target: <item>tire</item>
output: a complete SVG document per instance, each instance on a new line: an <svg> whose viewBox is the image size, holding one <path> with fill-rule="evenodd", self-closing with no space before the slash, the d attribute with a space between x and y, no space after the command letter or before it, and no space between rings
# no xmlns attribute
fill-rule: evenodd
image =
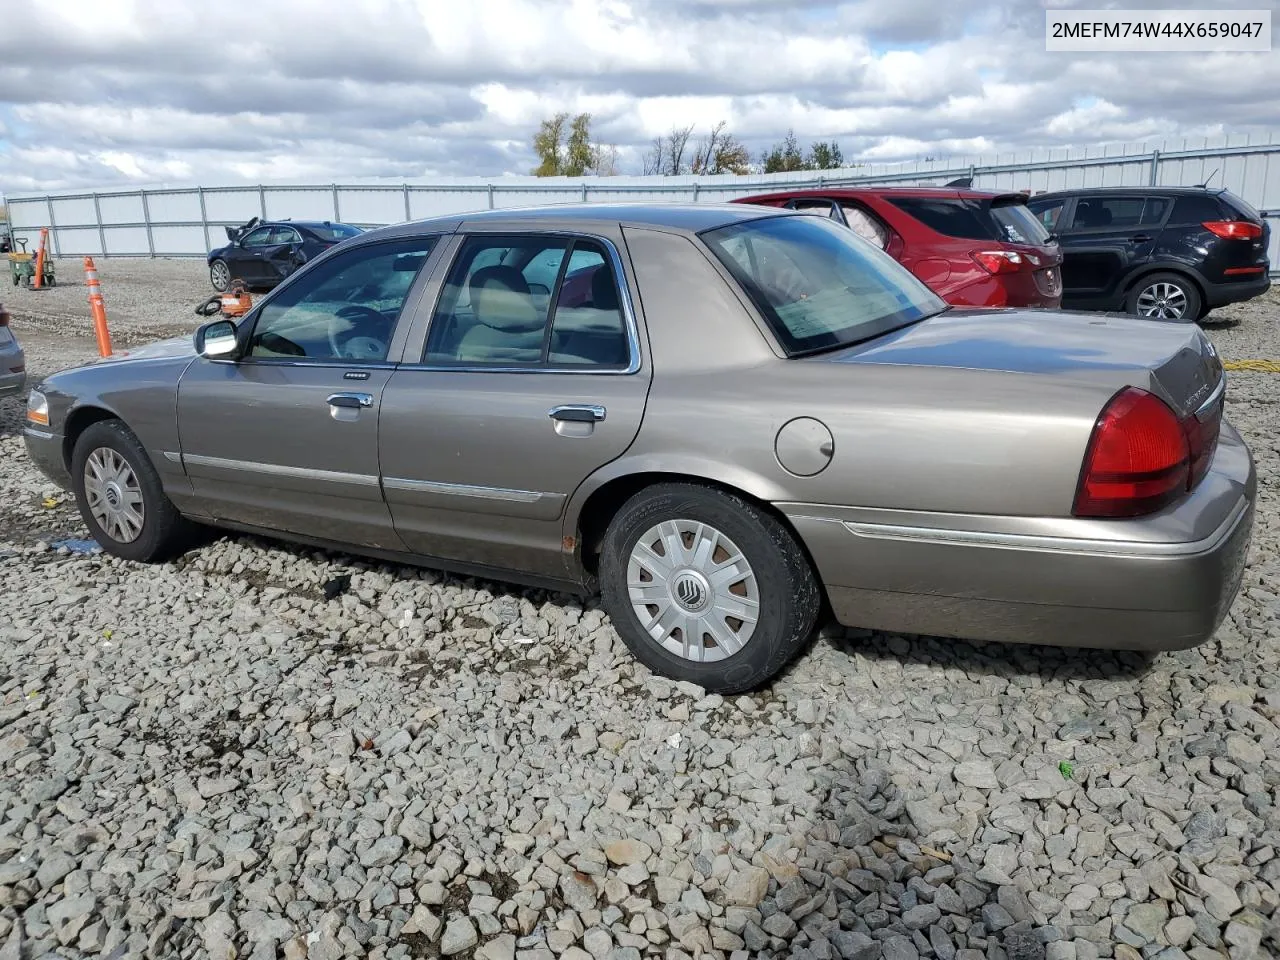
<svg viewBox="0 0 1280 960"><path fill-rule="evenodd" d="M812 633L822 604L821 592L805 555L788 530L769 514L740 497L698 485L674 483L651 486L628 499L610 522L602 547L600 577L604 606L620 636L636 658L657 673L673 679L693 682L714 693L732 694L757 688L775 677L804 648ZM674 535L684 563L665 568L663 555L641 549L640 542L660 544ZM749 614L751 599L756 600L756 623L717 612L725 607ZM699 627L700 637L686 645L683 625ZM700 563L695 555L701 534L707 559ZM731 579L703 577L703 569L738 577ZM634 598L628 581L633 575L639 588ZM633 604L641 605L649 622L648 627ZM716 629L723 644L703 629ZM659 603L643 603L650 596Z"/></svg>
<svg viewBox="0 0 1280 960"><path fill-rule="evenodd" d="M132 431L119 420L105 420L90 425L78 438L73 451L71 469L73 486L80 513L95 540L110 554L131 561L149 563L168 559L181 548L189 529L188 524L164 493L158 473ZM111 505L136 499L142 507L133 512L141 516L135 532L132 517L122 524L106 520L111 527L110 532L98 516L105 508L108 517L123 513ZM96 491L89 491L86 473L92 457L100 477L110 477L109 483L98 479ZM112 472L121 462L128 471Z"/></svg>
<svg viewBox="0 0 1280 960"><path fill-rule="evenodd" d="M1131 289L1126 299L1125 306L1128 313L1147 319L1159 319L1193 323L1201 318L1202 300L1197 286L1185 276L1170 272L1158 272L1141 277Z"/></svg>
<svg viewBox="0 0 1280 960"><path fill-rule="evenodd" d="M220 293L225 291L228 287L230 283L231 277L229 266L223 259L215 259L210 265L210 279L212 287Z"/></svg>

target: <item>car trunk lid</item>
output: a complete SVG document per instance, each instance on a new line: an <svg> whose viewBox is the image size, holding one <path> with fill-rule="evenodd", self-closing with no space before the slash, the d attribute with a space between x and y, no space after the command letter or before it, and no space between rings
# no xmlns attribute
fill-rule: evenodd
<svg viewBox="0 0 1280 960"><path fill-rule="evenodd" d="M1222 365L1212 344L1196 325L1077 313L1041 313L1013 310L953 309L874 340L813 358L825 362L950 367L1094 382L1109 391L1132 385L1157 391L1180 417L1192 414L1214 396L1223 378Z"/></svg>

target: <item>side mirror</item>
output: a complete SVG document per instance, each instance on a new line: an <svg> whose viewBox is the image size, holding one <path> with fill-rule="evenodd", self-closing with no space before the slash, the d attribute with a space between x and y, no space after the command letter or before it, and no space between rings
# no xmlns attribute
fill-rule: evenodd
<svg viewBox="0 0 1280 960"><path fill-rule="evenodd" d="M194 333L195 349L199 355L210 358L229 358L237 352L239 345L237 328L229 319L217 319L202 325Z"/></svg>

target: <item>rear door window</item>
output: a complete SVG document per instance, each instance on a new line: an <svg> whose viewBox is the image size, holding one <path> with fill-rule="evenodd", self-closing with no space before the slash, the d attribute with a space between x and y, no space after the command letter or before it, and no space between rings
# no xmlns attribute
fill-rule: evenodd
<svg viewBox="0 0 1280 960"><path fill-rule="evenodd" d="M1097 230L1120 229L1140 225L1146 198L1141 196L1124 196L1118 197L1090 196L1078 199L1073 220L1072 228L1077 231L1084 230Z"/></svg>
<svg viewBox="0 0 1280 960"><path fill-rule="evenodd" d="M937 232L953 238L986 240L995 239L995 232L988 218L982 215L977 205L960 199L917 197L890 197L890 202Z"/></svg>
<svg viewBox="0 0 1280 960"><path fill-rule="evenodd" d="M601 244L590 239L531 235L520 237L473 236L465 242L451 270L430 326L424 361L429 364L475 367L507 367L626 368L631 357L617 279Z"/></svg>
<svg viewBox="0 0 1280 960"><path fill-rule="evenodd" d="M1147 197L1141 219L1141 224L1147 226L1157 226L1163 223L1171 205L1170 199L1163 197Z"/></svg>

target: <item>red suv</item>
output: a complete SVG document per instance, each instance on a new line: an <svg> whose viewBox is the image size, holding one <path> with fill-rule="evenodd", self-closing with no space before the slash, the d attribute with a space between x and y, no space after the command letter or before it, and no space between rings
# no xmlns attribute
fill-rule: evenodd
<svg viewBox="0 0 1280 960"><path fill-rule="evenodd" d="M1015 193L1002 194L950 187L860 187L793 191L740 198L733 201L811 211L843 223L890 254L950 304L967 306L1059 308L1062 299L1061 256L1056 239L1027 208L1027 194Z"/></svg>

